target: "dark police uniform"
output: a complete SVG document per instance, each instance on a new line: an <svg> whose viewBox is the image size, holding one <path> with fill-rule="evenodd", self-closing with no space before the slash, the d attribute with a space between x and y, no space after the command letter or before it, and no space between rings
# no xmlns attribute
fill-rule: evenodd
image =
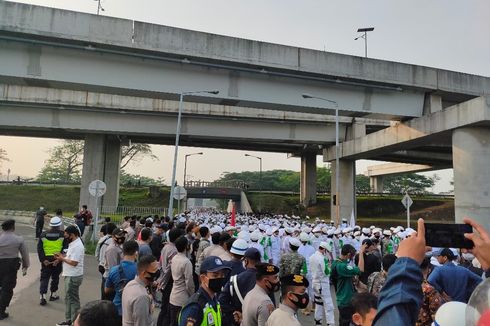
<svg viewBox="0 0 490 326"><path fill-rule="evenodd" d="M40 236L43 230L44 224L44 219L47 214L46 210L43 208L41 208L36 212L35 217L35 236L37 240Z"/></svg>
<svg viewBox="0 0 490 326"><path fill-rule="evenodd" d="M49 281L51 277L51 284L50 291L51 291L50 302L58 299L52 294L58 291L59 277L62 271L62 264L57 262L53 255L61 252L68 247L68 244L64 237L64 232L56 228L50 230L42 233L39 238L37 249L38 256L41 263L40 288L40 294L42 295L47 293Z"/></svg>
<svg viewBox="0 0 490 326"><path fill-rule="evenodd" d="M196 293L191 296L185 306L182 309L178 321L178 326L229 326L222 322L222 317L221 308L216 295L214 297L210 297L207 291L201 286ZM210 256L203 261L200 267L200 274L203 274L207 272L215 272L223 270L230 270L230 267L224 264L220 258L216 256Z"/></svg>
<svg viewBox="0 0 490 326"><path fill-rule="evenodd" d="M0 235L0 284L1 288L0 293L0 320L8 317L8 315L5 311L9 305L13 294L13 290L16 286L17 274L22 262L23 269L27 269L30 264L27 248L22 237L15 234L13 229L15 225L15 220L8 220L2 223L2 229L4 230ZM22 259L18 257L20 251Z"/></svg>

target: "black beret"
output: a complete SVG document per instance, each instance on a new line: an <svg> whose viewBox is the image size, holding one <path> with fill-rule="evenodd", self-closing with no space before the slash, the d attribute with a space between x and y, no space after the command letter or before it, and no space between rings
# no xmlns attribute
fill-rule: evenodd
<svg viewBox="0 0 490 326"><path fill-rule="evenodd" d="M306 277L302 275L292 274L284 276L280 279L282 286L303 286L308 287L309 283Z"/></svg>

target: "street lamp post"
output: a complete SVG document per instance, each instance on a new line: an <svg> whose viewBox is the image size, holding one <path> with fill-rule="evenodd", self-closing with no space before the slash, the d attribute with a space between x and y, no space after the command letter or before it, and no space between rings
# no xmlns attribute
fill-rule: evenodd
<svg viewBox="0 0 490 326"><path fill-rule="evenodd" d="M100 11L104 11L106 10L102 7L101 2L101 0L94 0L98 2L97 13L98 16L100 12Z"/></svg>
<svg viewBox="0 0 490 326"><path fill-rule="evenodd" d="M174 153L173 168L172 174L171 189L170 193L168 213L171 218L173 215L173 198L175 187L176 171L177 165L178 149L180 136L181 124L181 118L183 107L183 100L184 96L189 95L202 93L215 94L213 95L219 94L219 91L215 90L211 91L196 91L182 92L180 95L179 105L176 130L175 145Z"/></svg>
<svg viewBox="0 0 490 326"><path fill-rule="evenodd" d="M246 157L252 157L256 158L260 160L259 181L259 190L262 191L262 157L255 156L250 154L245 154Z"/></svg>
<svg viewBox="0 0 490 326"><path fill-rule="evenodd" d="M357 37L353 40L358 40L360 38L364 38L365 42L365 56L367 59L367 32L370 32L374 30L374 27L371 27L367 28L360 28L356 31L359 33L365 33L360 36Z"/></svg>
<svg viewBox="0 0 490 326"><path fill-rule="evenodd" d="M338 102L324 98L311 95L306 93L301 96L306 99L316 99L324 101L333 104L335 108L335 144L336 153L335 158L336 162L335 177L336 184L335 185L335 197L336 219L337 225L340 225L340 212L339 181L339 125Z"/></svg>
<svg viewBox="0 0 490 326"><path fill-rule="evenodd" d="M199 153L186 154L185 156L184 173L183 179L184 179L183 184L184 188L186 185L186 175L187 165L187 161L188 157L195 155L203 155L203 152L199 152Z"/></svg>

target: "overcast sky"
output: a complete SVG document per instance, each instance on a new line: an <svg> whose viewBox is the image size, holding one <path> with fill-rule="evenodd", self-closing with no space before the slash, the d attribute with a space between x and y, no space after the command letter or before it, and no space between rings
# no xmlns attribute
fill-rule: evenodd
<svg viewBox="0 0 490 326"><path fill-rule="evenodd" d="M174 1L156 0L103 0L104 15L131 19L225 35L360 56L364 54L364 40L355 41L357 27L375 26L375 31L369 34L369 57L441 68L486 76L490 76L490 0L463 1L449 0L372 1L280 0L178 0ZM183 148L180 155L178 180L182 181L183 159L184 154L203 151L205 155L188 158L188 174L194 179L213 180L225 171L258 170L258 160L244 157L244 151L190 148ZM10 137L0 137L0 147L7 150L10 161L3 165L0 171L4 176L9 167L13 174L33 177L38 173L47 157L47 150L60 142L56 140ZM163 177L168 182L171 176L172 156L172 146L152 146L159 161L145 160L128 168L128 172L154 177ZM21 2L92 13L97 12L97 2L92 0L29 0ZM280 169L300 170L300 159L288 159L286 154L256 153L249 152L263 157L263 170ZM450 190L453 170L445 170L437 173L442 177L434 190L438 192ZM370 161L358 161L356 173L364 173L366 166L379 163ZM324 164L318 156L318 165Z"/></svg>

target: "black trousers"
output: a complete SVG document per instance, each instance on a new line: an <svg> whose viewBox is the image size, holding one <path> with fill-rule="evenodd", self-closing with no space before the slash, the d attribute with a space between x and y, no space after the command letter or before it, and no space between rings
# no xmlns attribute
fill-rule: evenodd
<svg viewBox="0 0 490 326"><path fill-rule="evenodd" d="M169 304L170 326L178 326L178 318L182 307L179 306L175 306L171 304Z"/></svg>
<svg viewBox="0 0 490 326"><path fill-rule="evenodd" d="M80 230L80 236L83 236L85 228L85 224L83 220L76 220L76 224Z"/></svg>
<svg viewBox="0 0 490 326"><path fill-rule="evenodd" d="M17 273L20 267L20 258L7 258L5 259L0 259L0 284L1 288L0 293L0 313L3 313L9 305L13 295L13 289L16 287Z"/></svg>
<svg viewBox="0 0 490 326"><path fill-rule="evenodd" d="M41 264L40 287L40 294L46 294L48 290L49 281L51 278L51 282L50 291L53 292L58 292L59 281L60 275L62 271L62 265L61 263L56 266L50 265L46 266L43 264Z"/></svg>
<svg viewBox="0 0 490 326"><path fill-rule="evenodd" d="M173 285L173 280L171 279L166 286L162 291L162 298L161 309L158 318L157 322L157 326L170 326L174 324L171 324L170 313L170 306L169 299L170 295Z"/></svg>
<svg viewBox="0 0 490 326"><path fill-rule="evenodd" d="M35 226L35 237L38 239L40 236L43 230L44 222L44 220L38 220L40 221L36 221Z"/></svg>
<svg viewBox="0 0 490 326"><path fill-rule="evenodd" d="M339 307L339 325L342 326L349 326L351 321L354 310L353 306L350 305L348 306Z"/></svg>

